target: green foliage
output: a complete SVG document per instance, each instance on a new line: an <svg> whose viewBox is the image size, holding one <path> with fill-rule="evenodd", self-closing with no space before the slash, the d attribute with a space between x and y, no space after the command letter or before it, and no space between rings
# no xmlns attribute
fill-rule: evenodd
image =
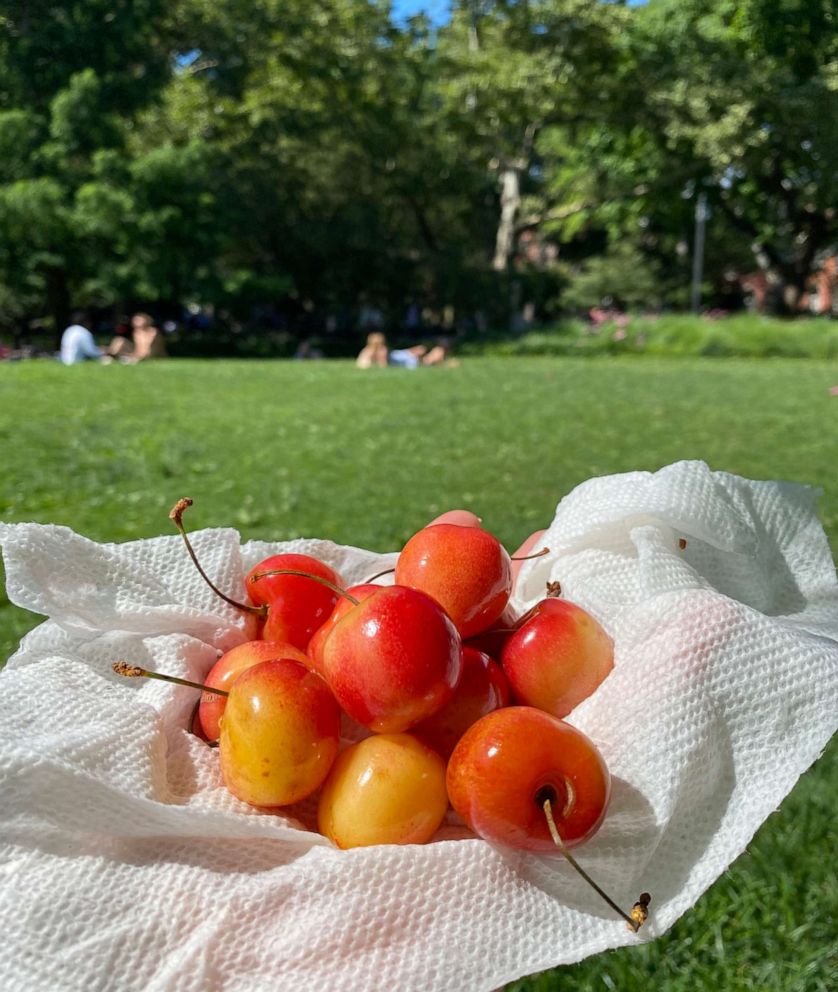
<svg viewBox="0 0 838 992"><path fill-rule="evenodd" d="M58 329L72 303L207 302L245 319L252 304L280 302L321 322L371 303L399 320L410 302L508 322L511 298L553 309L567 272L574 274L565 309L595 298L599 288L639 305L685 305L696 198L703 191L710 202L706 277L710 288L759 265L796 295L838 237L834 204L838 195L838 38L834 0L746 0L658 0L636 5L585 0L463 0L452 5L451 21L433 30L421 15L397 27L384 0L251 0L245 18L237 0L99 0L72 4L0 2L0 323L47 316ZM520 236L548 249L539 261L528 256ZM619 277L616 295L603 284L608 271Z"/></svg>
<svg viewBox="0 0 838 992"><path fill-rule="evenodd" d="M463 349L469 354L508 356L576 356L629 355L667 357L728 357L767 358L772 357L830 359L838 359L838 325L823 318L790 320L744 315L712 319L696 316L666 314L660 315L632 315L623 323L607 322L596 328L580 320L567 320L514 337L491 338L471 342Z"/></svg>
<svg viewBox="0 0 838 992"><path fill-rule="evenodd" d="M568 284L562 295L562 301L566 308L575 311L587 311L602 304L624 308L654 307L663 304L661 277L654 262L640 252L635 245L620 241L603 255L590 258L576 269L571 271L568 277Z"/></svg>

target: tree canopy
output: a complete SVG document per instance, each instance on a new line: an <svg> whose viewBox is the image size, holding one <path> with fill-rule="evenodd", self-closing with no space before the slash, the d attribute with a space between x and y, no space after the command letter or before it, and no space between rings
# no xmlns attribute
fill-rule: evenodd
<svg viewBox="0 0 838 992"><path fill-rule="evenodd" d="M590 0L459 0L446 24L434 27L422 15L396 25L385 0L253 0L245 8L231 0L0 0L0 327L43 317L59 330L72 306L213 304L241 317L263 303L321 315L351 314L366 303L398 316L411 304L506 321L511 300L533 299L544 313L577 304L615 272L615 285L644 288L647 304L685 304L696 199L701 192L710 206L707 278L712 287L731 271L763 270L793 305L838 237L838 3L834 0L653 0L642 6Z"/></svg>

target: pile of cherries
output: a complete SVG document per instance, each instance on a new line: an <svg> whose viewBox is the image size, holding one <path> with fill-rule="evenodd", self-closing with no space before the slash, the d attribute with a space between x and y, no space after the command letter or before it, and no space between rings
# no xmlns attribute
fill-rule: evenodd
<svg viewBox="0 0 838 992"><path fill-rule="evenodd" d="M214 586L196 558L180 518L192 501L182 499L170 513L199 571L221 597L255 617L259 637L224 653L208 674L192 729L219 748L222 777L231 794L256 807L285 807L319 792L317 829L341 848L378 844L425 843L436 833L451 804L473 832L489 841L529 851L561 853L584 875L568 849L590 838L603 821L610 793L609 770L593 742L562 719L599 686L613 668L613 642L597 621L583 609L560 597L557 585L521 618L509 608L516 559L468 511L451 511L414 534L399 555L392 586L375 584L382 574L349 588L329 565L305 554L278 554L261 561L245 577L249 603L237 603ZM341 751L341 712L373 733ZM628 916L585 876L635 931L646 917L645 893ZM120 662L113 667L122 674L166 677ZM540 537L537 533L521 549L527 552Z"/></svg>

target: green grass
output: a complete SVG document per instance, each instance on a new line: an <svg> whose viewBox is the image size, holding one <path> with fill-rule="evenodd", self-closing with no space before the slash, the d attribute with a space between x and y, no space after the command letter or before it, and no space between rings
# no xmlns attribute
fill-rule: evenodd
<svg viewBox="0 0 838 992"><path fill-rule="evenodd" d="M822 486L821 514L834 550L838 545L838 400L827 392L838 380L838 365L820 361L602 358L597 360L467 358L459 369L358 372L349 363L213 362L183 361L133 367L73 367L35 362L0 367L1 518L66 524L96 540L123 540L172 532L166 511L181 494L195 498L190 526L234 525L246 538L277 539L309 534L383 550L394 549L428 518L451 506L472 506L510 546L550 519L559 497L589 476L635 469L654 469L680 458L703 458L714 467L756 478L782 478ZM519 990L754 990L814 992L838 988L838 882L833 861L838 749L834 744L757 836L749 850L668 935L645 947L614 952L510 987ZM0 603L0 653L4 658L37 618Z"/></svg>

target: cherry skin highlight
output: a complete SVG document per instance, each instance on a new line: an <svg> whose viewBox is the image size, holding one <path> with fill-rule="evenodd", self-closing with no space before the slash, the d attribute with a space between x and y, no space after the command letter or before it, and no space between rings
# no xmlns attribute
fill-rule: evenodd
<svg viewBox="0 0 838 992"><path fill-rule="evenodd" d="M245 669L265 661L288 659L304 664L308 661L305 654L288 643L255 640L238 645L222 655L210 670L204 682L207 686L228 691L233 682ZM213 693L204 692L201 697L198 712L198 717L204 734L208 740L217 740L220 732L220 719L226 707L226 698Z"/></svg>
<svg viewBox="0 0 838 992"><path fill-rule="evenodd" d="M307 652L309 660L309 666L323 676L323 649L326 640L337 622L353 608L354 604L348 599L341 597L326 622L316 631L308 645ZM360 602L384 587L372 583L363 583L348 588L344 591Z"/></svg>
<svg viewBox="0 0 838 992"><path fill-rule="evenodd" d="M380 844L402 844L423 843L430 839L441 824L448 807L445 779L445 764L437 753L409 734L381 734L367 738L348 748L339 755L323 787L318 806L318 830L342 848Z"/></svg>
<svg viewBox="0 0 838 992"><path fill-rule="evenodd" d="M243 671L230 687L226 709L222 718L219 748L221 769L225 784L234 796L252 805L269 807L286 805L302 800L319 788L331 768L339 748L340 714L338 706L322 678L295 660L264 661Z"/></svg>
<svg viewBox="0 0 838 992"><path fill-rule="evenodd" d="M339 597L337 593L320 583L300 575L267 575L261 578L254 578L261 573L287 569L299 571L322 578L338 586L343 586L340 576L326 564L308 555L290 553L270 556L251 569L246 578L245 585L249 596L254 605L268 607L261 636L266 640L287 642L304 652L314 633L328 619Z"/></svg>
<svg viewBox="0 0 838 992"><path fill-rule="evenodd" d="M447 766L447 789L452 804L471 830L488 841L532 852L558 854L542 807L544 798L550 798L559 835L569 849L589 839L603 822L610 794L610 776L603 758L591 740L570 725L532 707L509 707L492 712L473 725L458 743Z"/></svg>
<svg viewBox="0 0 838 992"><path fill-rule="evenodd" d="M463 673L451 699L437 712L412 728L415 735L447 759L460 739L469 727L484 715L508 704L510 699L510 690L505 676L499 665L487 654L465 645L463 651Z"/></svg>
<svg viewBox="0 0 838 992"><path fill-rule="evenodd" d="M583 700L592 694L613 669L613 641L598 622L581 607L562 599L552 598L536 604L518 630L505 641L500 659L516 700L521 703L540 708L559 718L566 716Z"/></svg>
<svg viewBox="0 0 838 992"><path fill-rule="evenodd" d="M462 644L453 623L437 603L421 591L395 585L381 588L348 611L334 626L323 647L322 662L325 677L341 707L355 721L378 733L400 733L438 710L450 699L462 673Z"/></svg>
<svg viewBox="0 0 838 992"><path fill-rule="evenodd" d="M465 640L492 626L505 610L512 588L512 565L509 555L494 536L480 527L441 523L427 526L412 536L399 555L395 575L396 583L418 589L433 597L449 615Z"/></svg>

